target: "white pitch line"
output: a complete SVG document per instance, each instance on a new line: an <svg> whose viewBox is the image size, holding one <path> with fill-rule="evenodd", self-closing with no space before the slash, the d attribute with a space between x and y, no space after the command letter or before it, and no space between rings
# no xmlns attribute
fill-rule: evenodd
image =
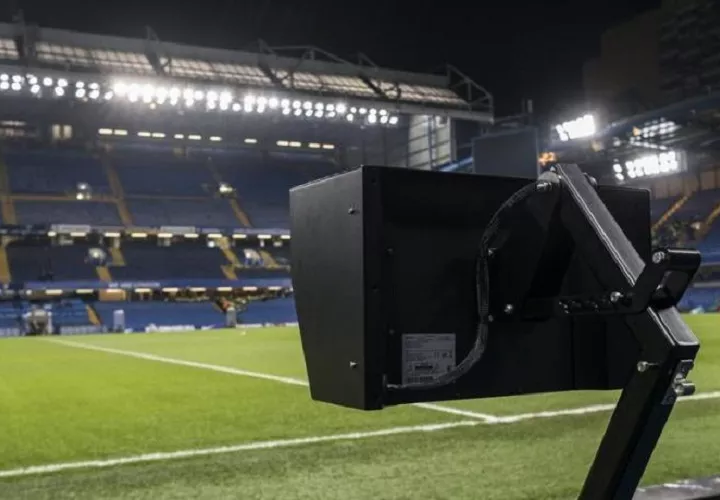
<svg viewBox="0 0 720 500"><path fill-rule="evenodd" d="M553 411L547 411L514 415L493 417L486 423L491 424L500 424L513 423L528 420L566 416L583 415L611 411L615 409L616 404L601 404L583 407ZM691 396L681 397L677 399L676 403L716 399L720 398L720 391L695 394Z"/></svg>
<svg viewBox="0 0 720 500"><path fill-rule="evenodd" d="M153 462L250 451L281 448L340 441L347 441L414 433L434 432L463 427L471 427L483 424L478 421L461 421L447 423L387 428L375 431L360 432L279 440L251 442L232 446L151 453L112 459L71 462L32 466L7 470L0 470L0 478L10 478L51 473L70 470L104 468L130 464Z"/></svg>
<svg viewBox="0 0 720 500"><path fill-rule="evenodd" d="M233 368L225 366L190 361L133 351L103 347L74 341L53 339L43 339L57 344L76 348L132 357L139 359L202 369L228 374L260 379L287 384L308 387L308 381L296 378L273 375L264 373ZM493 421L494 416L435 404L423 403L413 405L427 410L477 419L483 421Z"/></svg>
<svg viewBox="0 0 720 500"><path fill-rule="evenodd" d="M0 471L0 479L52 473L71 470L106 468L124 465L182 459L223 454L298 446L330 442L358 440L397 435L440 431L464 427L468 428L478 426L503 424L542 418L550 418L569 415L581 415L612 410L615 405L607 404L566 410L529 413L505 417L495 417L488 421L474 420L435 424L387 428L375 431L370 431L269 441L259 441L230 446L151 453L112 459L70 462L42 465L38 465ZM678 402L704 400L720 398L720 392L712 392L679 399Z"/></svg>
<svg viewBox="0 0 720 500"><path fill-rule="evenodd" d="M463 416L491 423L495 421L498 417L488 414L465 410L453 407L443 406L432 403L415 403L414 406L430 410L438 411L456 415Z"/></svg>
<svg viewBox="0 0 720 500"><path fill-rule="evenodd" d="M76 348L126 356L146 360L202 369L229 374L267 380L287 384L299 386L308 386L307 382L303 380L289 377L280 376L216 365L171 358L133 351L102 347L73 341L50 339L43 339L49 342Z"/></svg>

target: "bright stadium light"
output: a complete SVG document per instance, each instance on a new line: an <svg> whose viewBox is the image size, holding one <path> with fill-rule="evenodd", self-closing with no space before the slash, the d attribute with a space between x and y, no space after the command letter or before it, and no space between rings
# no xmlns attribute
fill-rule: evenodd
<svg viewBox="0 0 720 500"><path fill-rule="evenodd" d="M49 77L45 77L42 81L44 86L49 87L53 85L53 79Z"/></svg>
<svg viewBox="0 0 720 500"><path fill-rule="evenodd" d="M625 171L630 178L637 178L669 174L679 171L681 166L680 159L680 155L674 151L668 151L657 154L652 154L640 157L636 159L625 162Z"/></svg>
<svg viewBox="0 0 720 500"><path fill-rule="evenodd" d="M574 120L565 122L554 127L561 141L565 142L566 141L590 137L594 135L597 130L595 118L592 114L587 114Z"/></svg>
<svg viewBox="0 0 720 500"><path fill-rule="evenodd" d="M276 109L278 106L279 102L277 98L270 98L268 102L269 107L272 109Z"/></svg>
<svg viewBox="0 0 720 500"><path fill-rule="evenodd" d="M35 84L31 86L31 93L35 94L39 93L41 89L39 85Z"/></svg>
<svg viewBox="0 0 720 500"><path fill-rule="evenodd" d="M68 82L66 79L62 78L59 78L57 84L60 87L64 87L68 86Z"/></svg>
<svg viewBox="0 0 720 500"><path fill-rule="evenodd" d="M303 109L308 110L312 109L312 102L308 101L307 101L303 103Z"/></svg>
<svg viewBox="0 0 720 500"><path fill-rule="evenodd" d="M1 82L0 83L0 90L8 90L10 87L10 83L7 81L3 81Z"/></svg>
<svg viewBox="0 0 720 500"><path fill-rule="evenodd" d="M391 118L390 116L389 123L391 125L395 125L398 123L399 119L397 116L392 116Z"/></svg>
<svg viewBox="0 0 720 500"><path fill-rule="evenodd" d="M56 96L60 97L64 96L65 92L64 88L60 86L56 87L55 87L54 91Z"/></svg>
<svg viewBox="0 0 720 500"><path fill-rule="evenodd" d="M240 103L235 102L237 103L233 103L232 108L233 111L238 112L242 109L242 105L241 107Z"/></svg>
<svg viewBox="0 0 720 500"><path fill-rule="evenodd" d="M350 114L346 115L346 120L349 122L353 122L354 120L354 116L353 114Z"/></svg>
<svg viewBox="0 0 720 500"><path fill-rule="evenodd" d="M338 113L342 114L346 112L347 111L347 107L345 104L341 103L338 103L335 108L337 112Z"/></svg>
<svg viewBox="0 0 720 500"><path fill-rule="evenodd" d="M80 89L85 87L85 83L82 81L77 81L75 85L76 88Z"/></svg>
<svg viewBox="0 0 720 500"><path fill-rule="evenodd" d="M0 81L8 81L9 79L9 75L4 73L2 74L0 74Z"/></svg>
<svg viewBox="0 0 720 500"><path fill-rule="evenodd" d="M23 88L22 87L21 83L17 82L13 82L11 86L11 89L14 91L19 91Z"/></svg>
<svg viewBox="0 0 720 500"><path fill-rule="evenodd" d="M79 99L81 99L85 97L85 94L86 92L84 88L77 88L75 92L75 97Z"/></svg>

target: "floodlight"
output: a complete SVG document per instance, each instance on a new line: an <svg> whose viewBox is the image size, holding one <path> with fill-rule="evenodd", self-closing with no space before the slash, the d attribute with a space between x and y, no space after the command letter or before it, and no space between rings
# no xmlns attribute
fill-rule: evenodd
<svg viewBox="0 0 720 500"><path fill-rule="evenodd" d="M232 108L233 111L238 112L242 109L242 107L239 103L235 102L237 103L233 103Z"/></svg>
<svg viewBox="0 0 720 500"><path fill-rule="evenodd" d="M75 92L75 97L77 98L81 98L85 97L85 89L81 88L77 88Z"/></svg>
<svg viewBox="0 0 720 500"><path fill-rule="evenodd" d="M82 88L84 88L85 84L83 81L78 81L77 83L76 81L75 87L79 89Z"/></svg>
<svg viewBox="0 0 720 500"><path fill-rule="evenodd" d="M293 287L311 396L317 400L363 410L378 410L398 404L581 390L623 390L579 497L583 499L631 499L677 398L695 392L688 378L700 345L675 308L701 263L698 251L668 249L650 250L650 194L644 190L596 185L575 165L556 165L535 179L472 175L369 166L297 187L290 191Z"/></svg>
<svg viewBox="0 0 720 500"><path fill-rule="evenodd" d="M4 73L2 74L0 74L0 81L5 81L9 80L9 75Z"/></svg>
<svg viewBox="0 0 720 500"><path fill-rule="evenodd" d="M303 103L303 109L310 110L308 109L312 109L312 103L309 101L307 101Z"/></svg>
<svg viewBox="0 0 720 500"><path fill-rule="evenodd" d="M352 114L348 114L346 117L347 121L349 122L353 122L354 120L354 115Z"/></svg>
<svg viewBox="0 0 720 500"><path fill-rule="evenodd" d="M64 88L60 86L56 87L55 87L54 91L56 95L56 96L60 97L64 96L65 92Z"/></svg>
<svg viewBox="0 0 720 500"><path fill-rule="evenodd" d="M19 91L23 88L22 87L21 83L17 82L13 82L11 86L11 89L14 91Z"/></svg>
<svg viewBox="0 0 720 500"><path fill-rule="evenodd" d="M10 87L10 83L7 81L3 81L1 82L0 83L0 90L8 90Z"/></svg>
<svg viewBox="0 0 720 500"><path fill-rule="evenodd" d="M47 87L52 86L53 82L52 78L48 77L44 77L46 78L43 78L43 85Z"/></svg>
<svg viewBox="0 0 720 500"><path fill-rule="evenodd" d="M66 79L62 78L59 78L57 84L60 87L64 87L68 86L68 82Z"/></svg>
<svg viewBox="0 0 720 500"><path fill-rule="evenodd" d="M36 85L32 85L31 89L31 93L36 94L40 92L40 90L41 90L39 85L35 84Z"/></svg>
<svg viewBox="0 0 720 500"><path fill-rule="evenodd" d="M345 104L341 103L338 103L336 107L336 111L341 114L346 112L347 111L347 107ZM356 111L352 111L353 113Z"/></svg>
<svg viewBox="0 0 720 500"><path fill-rule="evenodd" d="M373 124L375 124L377 121L377 116L373 114L372 114L368 116L368 123Z"/></svg>
<svg viewBox="0 0 720 500"><path fill-rule="evenodd" d="M397 124L399 120L398 117L395 116L391 116L389 120L389 124L394 125L396 125Z"/></svg>

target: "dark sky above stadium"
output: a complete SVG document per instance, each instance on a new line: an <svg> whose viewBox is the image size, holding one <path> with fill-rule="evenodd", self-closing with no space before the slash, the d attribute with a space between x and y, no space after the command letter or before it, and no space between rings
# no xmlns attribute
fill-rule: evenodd
<svg viewBox="0 0 720 500"><path fill-rule="evenodd" d="M495 94L499 115L518 113L522 98L532 98L541 117L548 118L581 99L581 74L583 61L597 53L601 33L610 26L637 13L659 5L660 0L543 1L497 0L220 0L141 0L95 1L3 0L0 4L0 19L9 21L18 9L22 9L26 20L42 26L139 37L145 34L144 26L151 25L161 39L200 45L240 49L249 47L260 37L272 45L315 45L347 58L361 50L379 65L426 72L438 68L448 61L455 65Z"/></svg>

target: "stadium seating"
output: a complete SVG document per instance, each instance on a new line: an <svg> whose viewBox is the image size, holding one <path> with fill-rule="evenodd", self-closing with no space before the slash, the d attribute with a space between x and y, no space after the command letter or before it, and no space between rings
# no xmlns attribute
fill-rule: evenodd
<svg viewBox="0 0 720 500"><path fill-rule="evenodd" d="M705 311L716 311L720 305L720 288L712 287L691 287L686 292L678 306L681 311L691 311L697 308L701 308Z"/></svg>
<svg viewBox="0 0 720 500"><path fill-rule="evenodd" d="M113 325L113 311L120 309L124 311L126 328L137 330L144 330L148 325L153 324L159 326L182 326L199 328L206 327L219 327L224 325L225 317L211 302L100 302L95 305L95 309L104 325L109 328Z"/></svg>
<svg viewBox="0 0 720 500"><path fill-rule="evenodd" d="M164 226L190 226L222 228L242 227L241 223L235 216L227 200L219 199L195 200L149 199L128 199L126 203L135 224L143 227Z"/></svg>
<svg viewBox="0 0 720 500"><path fill-rule="evenodd" d="M14 282L20 282L46 280L60 281L87 280L98 280L94 266L86 263L89 245L80 243L68 246L51 246L46 242L29 243L25 242L15 242L8 245L6 249L12 277Z"/></svg>
<svg viewBox="0 0 720 500"><path fill-rule="evenodd" d="M225 258L221 251L216 248L210 248L202 241L192 241L175 243L170 247L161 247L153 242L137 241L139 242L127 242L123 245L122 250L125 260L125 266L112 268L113 279L122 280L194 279L223 278L221 266L227 263Z"/></svg>
<svg viewBox="0 0 720 500"><path fill-rule="evenodd" d="M698 191L691 195L689 199L670 217L670 220L695 221L697 220L702 221L710 214L713 209L720 201L720 190L716 189L704 190Z"/></svg>
<svg viewBox="0 0 720 500"><path fill-rule="evenodd" d="M656 199L651 201L651 221L653 225L678 201L680 197L668 197L670 198Z"/></svg>
<svg viewBox="0 0 720 500"><path fill-rule="evenodd" d="M15 209L18 222L22 224L42 224L46 223L61 224L82 224L118 226L122 224L115 204L111 203L88 201L14 201Z"/></svg>
<svg viewBox="0 0 720 500"><path fill-rule="evenodd" d="M278 299L272 299L264 301L252 301L248 304L247 309L239 314L239 322L247 324L265 324L269 323L273 324L292 323L297 322L297 317L293 298L280 298Z"/></svg>
<svg viewBox="0 0 720 500"><path fill-rule="evenodd" d="M166 196L206 196L214 192L216 188L216 184L210 172L202 162L188 160L176 157L171 152L157 151L147 151L137 152L124 151L113 156L111 160L122 184L126 196L139 195Z"/></svg>
<svg viewBox="0 0 720 500"><path fill-rule="evenodd" d="M4 159L7 166L8 176L11 192L15 193L46 194L75 193L78 183L84 182L91 186L93 193L109 193L109 183L99 160L87 152L78 150L69 151L61 150L41 149L39 150L12 150L4 154Z"/></svg>
<svg viewBox="0 0 720 500"><path fill-rule="evenodd" d="M289 189L293 187L337 172L337 168L332 164L315 156L271 154L264 158L257 155L223 155L213 160L223 180L234 187L243 209L247 214L254 227L265 228L289 228Z"/></svg>
<svg viewBox="0 0 720 500"><path fill-rule="evenodd" d="M62 328L67 327L85 326L90 324L86 306L81 300L63 300L52 305L51 310L52 310L53 326Z"/></svg>

